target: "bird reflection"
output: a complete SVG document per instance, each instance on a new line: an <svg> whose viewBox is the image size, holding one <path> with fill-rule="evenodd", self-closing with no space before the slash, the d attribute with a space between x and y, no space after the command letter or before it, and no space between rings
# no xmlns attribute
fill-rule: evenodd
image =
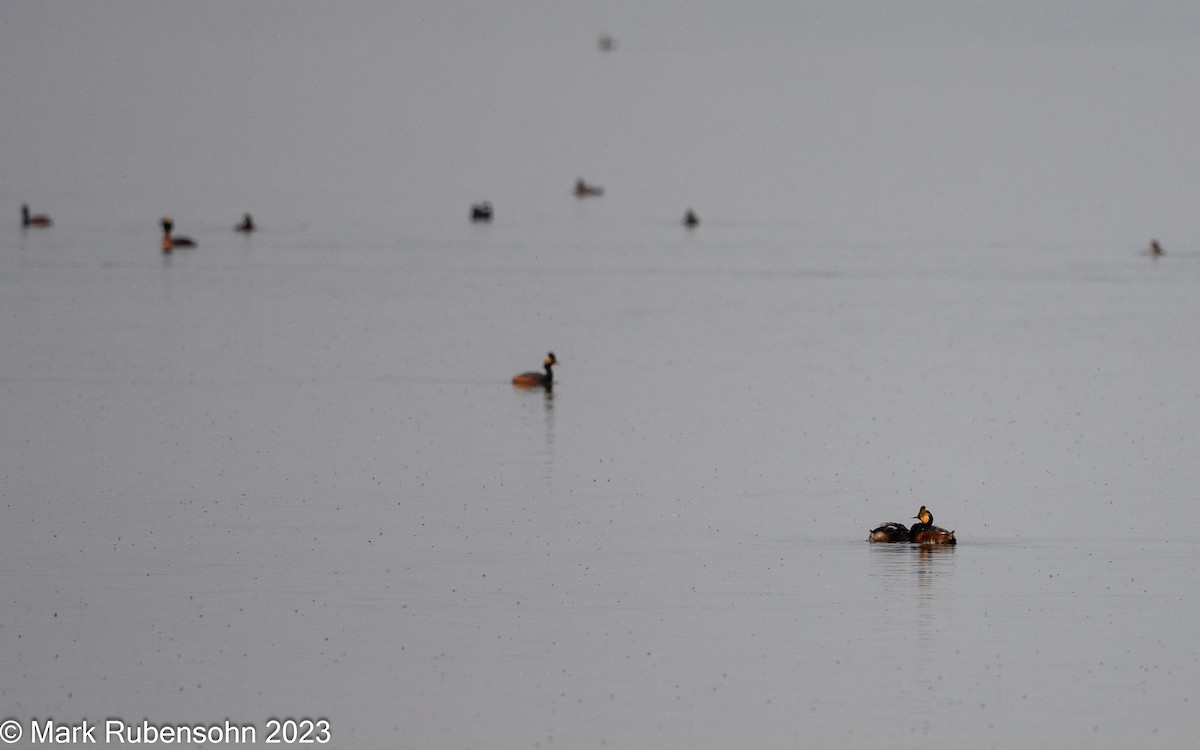
<svg viewBox="0 0 1200 750"><path fill-rule="evenodd" d="M870 551L870 576L883 582L889 591L898 591L905 595L915 594L922 598L932 597L936 592L936 587L939 581L953 574L956 547L951 545L912 545L874 544L867 547Z"/></svg>
<svg viewBox="0 0 1200 750"><path fill-rule="evenodd" d="M516 389L531 398L540 396L541 426L537 424L537 407L532 400L520 399L523 403L520 409L520 432L527 437L526 443L532 450L527 452L528 458L540 464L540 474L547 492L553 491L555 468L555 432L554 417L555 395L552 384L546 384L540 387L536 386ZM540 431L544 437L544 446L540 449L535 449L537 437Z"/></svg>
<svg viewBox="0 0 1200 750"><path fill-rule="evenodd" d="M553 447L554 443L554 394L552 388L546 388L543 399L546 442L547 470L549 472L552 466L554 453Z"/></svg>

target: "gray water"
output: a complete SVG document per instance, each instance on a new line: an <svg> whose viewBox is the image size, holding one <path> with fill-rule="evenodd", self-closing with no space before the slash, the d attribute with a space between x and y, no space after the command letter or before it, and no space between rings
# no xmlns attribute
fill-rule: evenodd
<svg viewBox="0 0 1200 750"><path fill-rule="evenodd" d="M0 487L0 712L29 729L30 720L257 724L273 717L326 717L336 747L500 748L806 746L1189 747L1196 733L1199 423L1200 229L1193 218L1196 12L1186 5L1063 4L1054 8L780 4L729 7L657 3L599 10L447 5L210 5L180 10L139 3L19 7L0 29L6 103L4 166L13 222L0 235L0 401L5 419ZM961 540L954 550L865 543L868 528L912 516L923 503ZM560 361L553 393L513 390L510 375L536 367L551 348ZM161 254L156 220L168 212L200 248ZM52 229L22 231L15 220L21 201L55 216ZM468 224L469 204L487 198L498 207L492 225ZM580 175L607 188L602 199L576 200L569 188ZM244 210L263 228L248 238L230 231ZM1153 235L1168 249L1158 261L1140 253ZM678 223L689 206L703 222L691 233ZM618 49L599 52L599 33L613 33Z"/></svg>

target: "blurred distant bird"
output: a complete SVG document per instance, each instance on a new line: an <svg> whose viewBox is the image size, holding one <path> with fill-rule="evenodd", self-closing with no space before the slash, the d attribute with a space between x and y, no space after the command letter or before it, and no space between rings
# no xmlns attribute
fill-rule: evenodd
<svg viewBox="0 0 1200 750"><path fill-rule="evenodd" d="M699 222L699 218L692 209L688 209L685 214L683 221L684 226L691 228L698 226Z"/></svg>
<svg viewBox="0 0 1200 750"><path fill-rule="evenodd" d="M615 42L611 36L607 34L602 34L599 39L598 44L600 51L607 52L612 51L615 47Z"/></svg>
<svg viewBox="0 0 1200 750"><path fill-rule="evenodd" d="M487 201L483 201L472 206L471 213L471 220L474 222L490 222L493 217L493 211L491 203Z"/></svg>
<svg viewBox="0 0 1200 750"><path fill-rule="evenodd" d="M235 226L235 231L246 233L252 232L256 230L256 227L250 213L245 214L241 223Z"/></svg>
<svg viewBox="0 0 1200 750"><path fill-rule="evenodd" d="M172 249L176 247L185 248L192 248L197 246L196 242L190 238L182 236L172 236L172 232L174 224L173 220L170 216L162 218L161 222L163 230L162 249L164 253L170 253Z"/></svg>
<svg viewBox="0 0 1200 750"><path fill-rule="evenodd" d="M22 205L21 209L22 213L22 227L48 227L52 225L52 221L50 217L44 214L30 215L30 211L28 205Z"/></svg>
<svg viewBox="0 0 1200 750"><path fill-rule="evenodd" d="M574 194L578 197L601 196L604 191L602 187L595 185L590 185L581 178L575 182Z"/></svg>
<svg viewBox="0 0 1200 750"><path fill-rule="evenodd" d="M1164 251L1157 240L1152 240L1148 249L1148 254L1152 257L1156 258L1165 255Z"/></svg>

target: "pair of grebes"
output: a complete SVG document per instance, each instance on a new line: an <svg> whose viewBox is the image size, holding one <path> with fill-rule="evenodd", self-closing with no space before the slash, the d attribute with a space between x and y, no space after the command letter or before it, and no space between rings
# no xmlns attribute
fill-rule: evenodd
<svg viewBox="0 0 1200 750"><path fill-rule="evenodd" d="M921 506L918 514L913 518L919 521L910 528L901 523L893 522L886 523L872 530L869 535L868 542L910 542L923 545L956 545L955 533L933 525L933 515L925 506Z"/></svg>
<svg viewBox="0 0 1200 750"><path fill-rule="evenodd" d="M173 248L193 248L197 246L197 242L189 237L173 235L174 221L170 216L161 219L161 225L163 229L162 247L163 253L170 253ZM235 225L234 231L248 233L255 231L256 227L250 214L245 214L241 223Z"/></svg>

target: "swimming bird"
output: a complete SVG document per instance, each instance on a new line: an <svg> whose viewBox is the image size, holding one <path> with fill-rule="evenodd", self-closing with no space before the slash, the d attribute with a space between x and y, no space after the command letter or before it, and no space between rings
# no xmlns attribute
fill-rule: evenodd
<svg viewBox="0 0 1200 750"><path fill-rule="evenodd" d="M1152 257L1156 258L1165 255L1165 253L1158 241L1156 239L1152 240L1148 249L1148 254Z"/></svg>
<svg viewBox="0 0 1200 750"><path fill-rule="evenodd" d="M604 34L599 37L598 43L599 49L604 52L612 51L615 47L615 41L609 34Z"/></svg>
<svg viewBox="0 0 1200 750"><path fill-rule="evenodd" d="M543 387L550 391L553 385L553 375L552 366L557 364L557 360L553 352L549 352L544 361L544 374L534 371L522 373L517 375L512 378L512 382L514 386L525 388Z"/></svg>
<svg viewBox="0 0 1200 750"><path fill-rule="evenodd" d="M23 204L21 208L22 214L22 227L49 227L53 223L50 217L44 214L30 215L30 211L28 206Z"/></svg>
<svg viewBox="0 0 1200 750"><path fill-rule="evenodd" d="M246 233L254 232L257 229L250 214L248 213L244 215L242 222L234 227L235 231Z"/></svg>
<svg viewBox="0 0 1200 750"><path fill-rule="evenodd" d="M192 248L197 246L196 242L190 238L182 236L177 236L173 237L171 234L174 224L172 217L164 217L161 222L163 228L162 249L164 253L170 253L172 249L176 247L185 248Z"/></svg>
<svg viewBox="0 0 1200 750"><path fill-rule="evenodd" d="M587 184L581 177L575 182L574 194L580 198L592 196L599 196L603 195L604 189L600 186Z"/></svg>
<svg viewBox="0 0 1200 750"><path fill-rule="evenodd" d="M699 219L695 212L690 209L688 209L685 214L683 221L684 226L688 228L693 228L699 225Z"/></svg>
<svg viewBox="0 0 1200 750"><path fill-rule="evenodd" d="M493 211L492 206L488 200L472 205L471 214L471 220L474 222L490 222L492 219Z"/></svg>
<svg viewBox="0 0 1200 750"><path fill-rule="evenodd" d="M868 541L873 542L909 542L910 534L908 527L898 522L888 522L870 531Z"/></svg>
<svg viewBox="0 0 1200 750"><path fill-rule="evenodd" d="M918 524L914 524L909 531L909 541L925 545L941 544L952 545L956 544L955 534L953 530L948 531L942 528L933 525L933 515L925 506L921 506L918 514L914 518L918 520Z"/></svg>

